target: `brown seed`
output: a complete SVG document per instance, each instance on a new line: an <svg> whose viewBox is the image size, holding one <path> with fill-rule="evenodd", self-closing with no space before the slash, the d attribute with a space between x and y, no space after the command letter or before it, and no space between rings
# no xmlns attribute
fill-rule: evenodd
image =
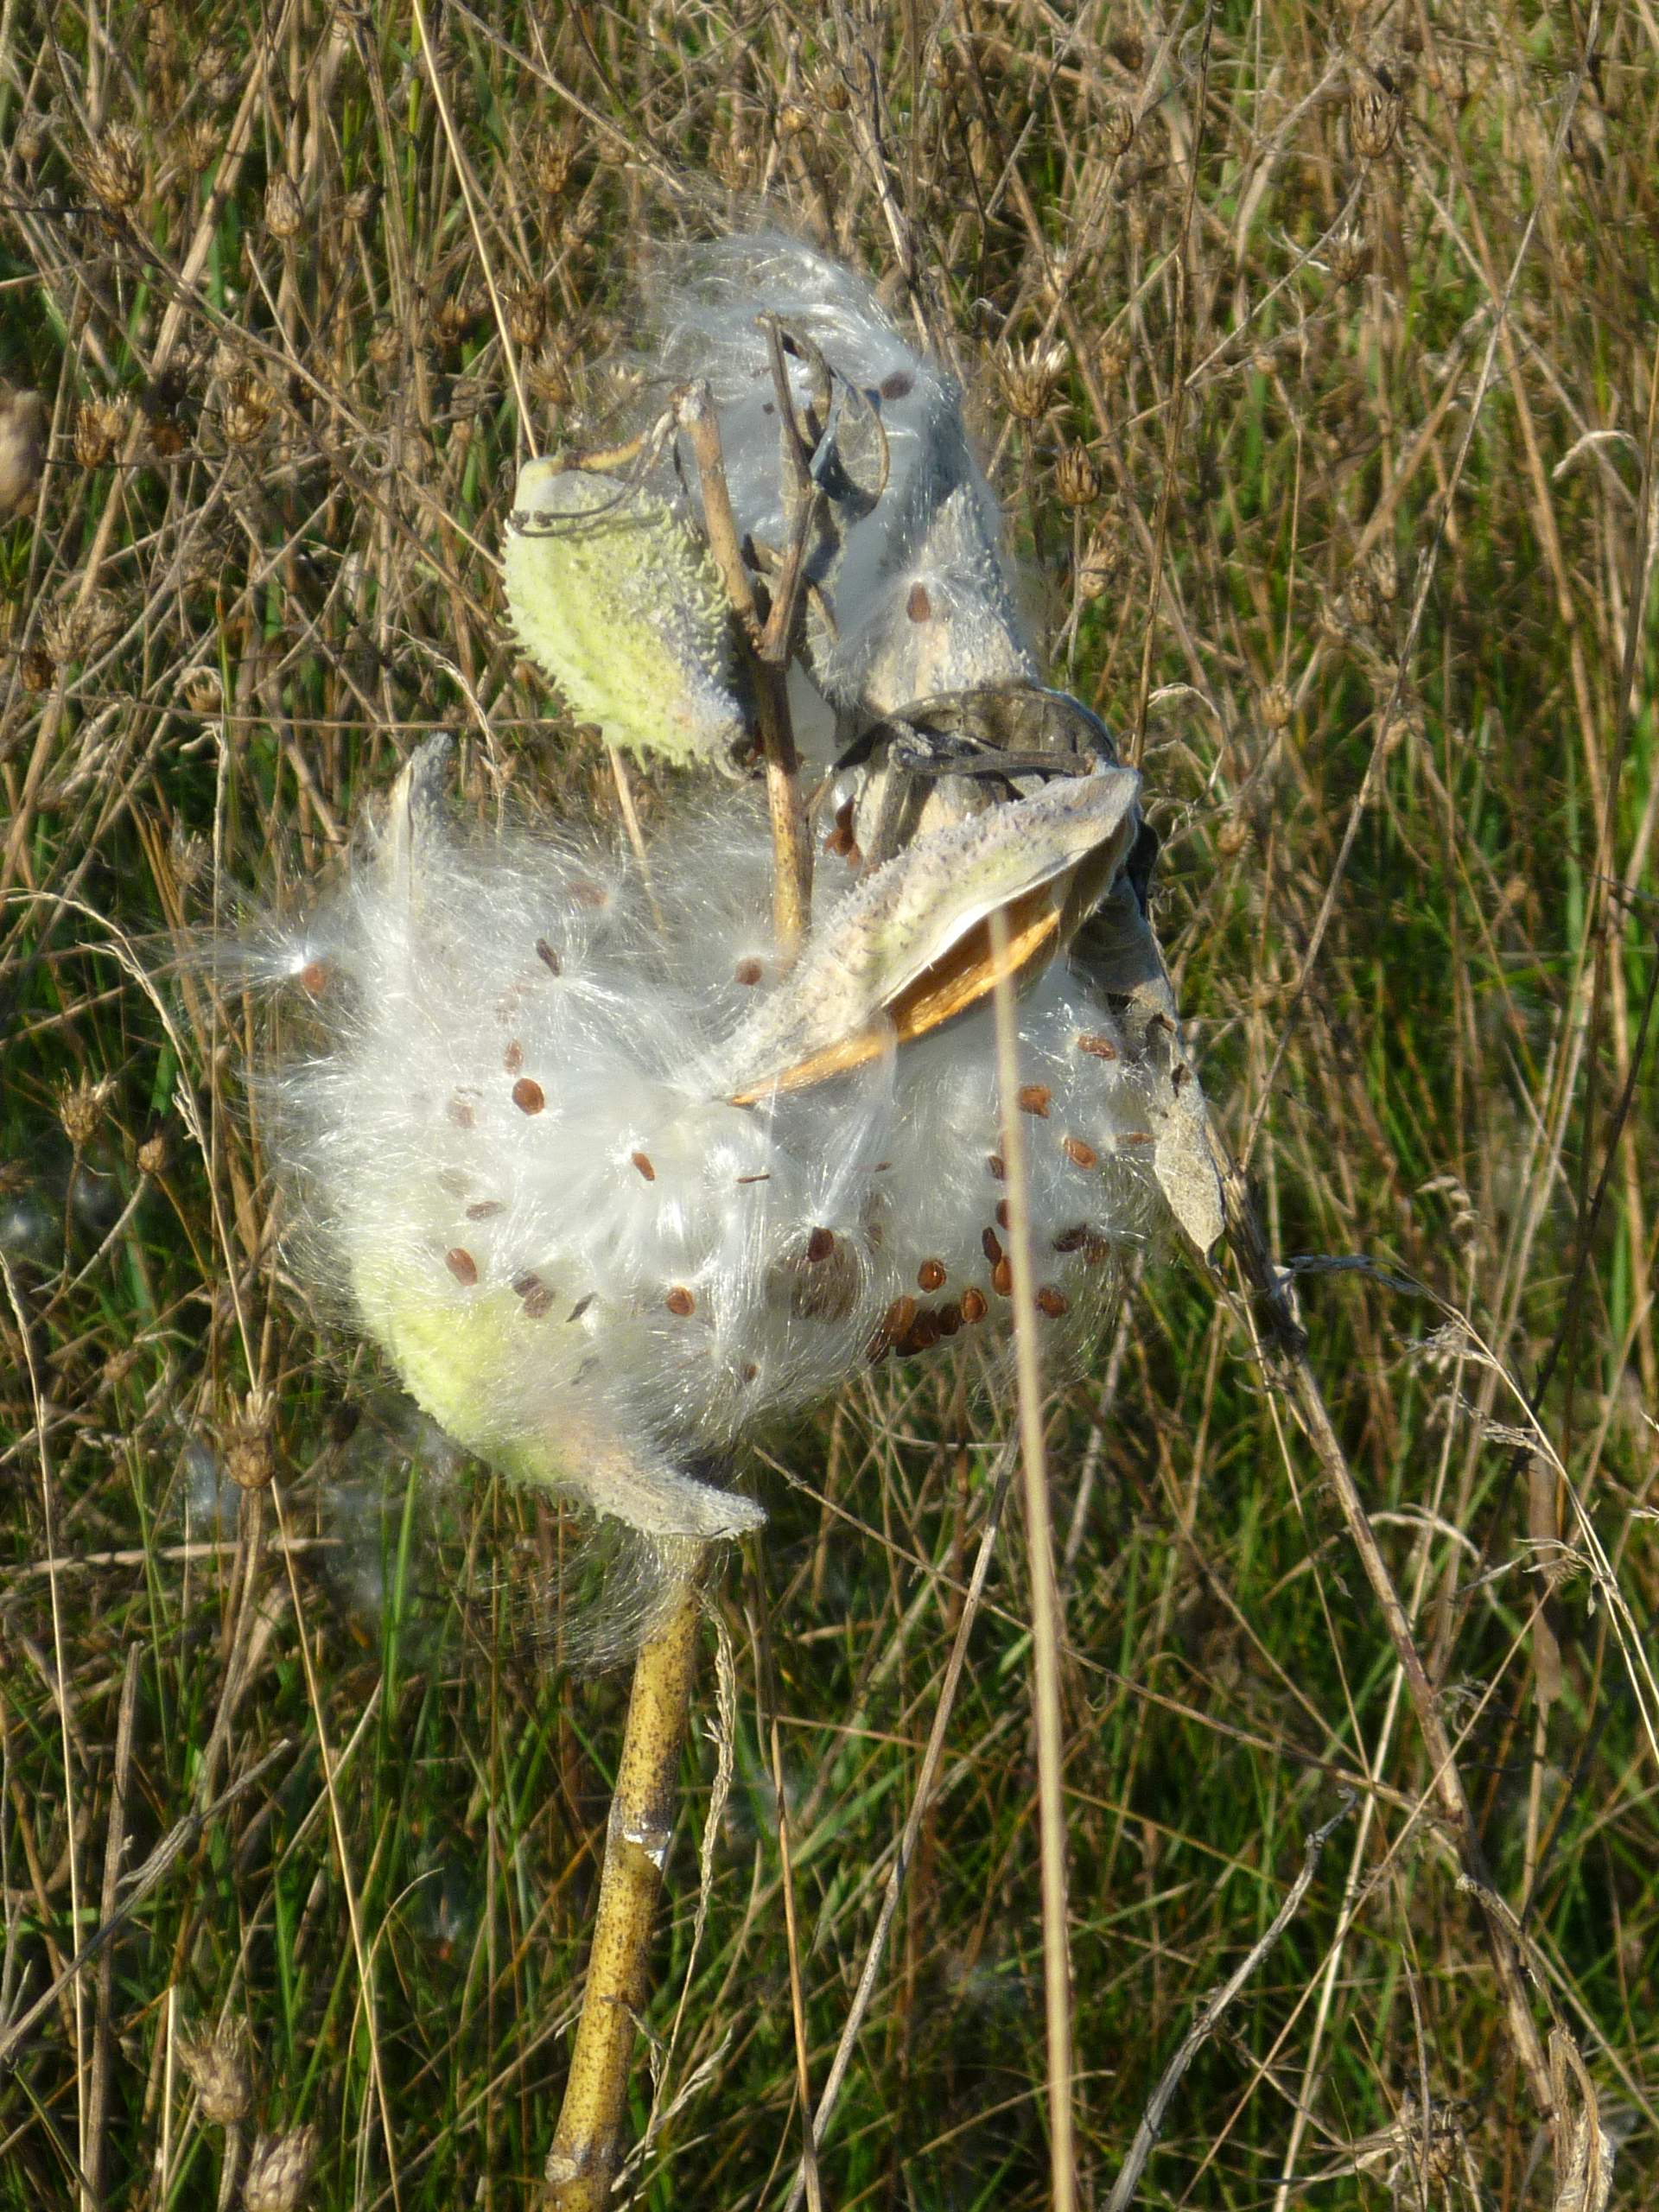
<svg viewBox="0 0 1659 2212"><path fill-rule="evenodd" d="M538 1285L523 1295L523 1309L527 1319L541 1319L550 1312L554 1302L555 1294L553 1290L544 1286Z"/></svg>
<svg viewBox="0 0 1659 2212"><path fill-rule="evenodd" d="M537 956L554 976L562 974L562 965L558 953L545 938L537 938L535 948Z"/></svg>
<svg viewBox="0 0 1659 2212"><path fill-rule="evenodd" d="M753 1362L747 1362L742 1369L742 1379L746 1384L751 1384L758 1379L760 1370L758 1365Z"/></svg>
<svg viewBox="0 0 1659 2212"><path fill-rule="evenodd" d="M505 1211L501 1201L486 1200L469 1205L466 1209L466 1217L468 1220L476 1221L490 1218Z"/></svg>
<svg viewBox="0 0 1659 2212"><path fill-rule="evenodd" d="M988 1156L987 1165L989 1173L995 1180L1001 1181L1006 1180L1007 1172L1006 1164L1001 1155L993 1153Z"/></svg>
<svg viewBox="0 0 1659 2212"><path fill-rule="evenodd" d="M665 1300L667 1309L677 1318L687 1318L695 1312L696 1302L693 1292L683 1286L677 1286L670 1290Z"/></svg>
<svg viewBox="0 0 1659 2212"><path fill-rule="evenodd" d="M643 1150L634 1150L630 1154L631 1162L645 1181L653 1183L657 1177L654 1166L648 1155Z"/></svg>
<svg viewBox="0 0 1659 2212"><path fill-rule="evenodd" d="M534 1272L524 1272L512 1279L512 1287L515 1294L522 1298L543 1287L541 1277Z"/></svg>
<svg viewBox="0 0 1659 2212"><path fill-rule="evenodd" d="M888 1310L882 1325L882 1329L890 1339L897 1341L907 1334L916 1317L918 1301L906 1295L897 1299Z"/></svg>
<svg viewBox="0 0 1659 2212"><path fill-rule="evenodd" d="M1112 1247L1109 1242L1103 1237L1090 1236L1083 1247L1084 1262L1092 1267L1104 1264L1112 1258Z"/></svg>
<svg viewBox="0 0 1659 2212"><path fill-rule="evenodd" d="M1069 1158L1079 1167L1088 1169L1096 1166L1097 1155L1094 1147L1083 1140L1073 1135L1068 1135L1062 1138L1062 1147Z"/></svg>
<svg viewBox="0 0 1659 2212"><path fill-rule="evenodd" d="M962 1306L955 1303L948 1303L938 1309L937 1319L941 1335L946 1338L953 1337L959 1332L964 1319Z"/></svg>
<svg viewBox="0 0 1659 2212"><path fill-rule="evenodd" d="M325 972L322 963L315 961L308 961L298 971L298 980L302 988L309 995L315 996L321 994L325 982Z"/></svg>
<svg viewBox="0 0 1659 2212"><path fill-rule="evenodd" d="M1061 1318L1069 1309L1069 1300L1065 1294L1056 1286L1044 1285L1037 1291L1035 1302L1042 1313L1050 1318Z"/></svg>
<svg viewBox="0 0 1659 2212"><path fill-rule="evenodd" d="M914 377L907 372L897 371L889 374L878 387L881 397L889 401L896 401L908 396L914 388ZM848 104L844 96L840 104L843 107ZM826 92L826 105L833 104ZM843 92L845 87L836 87Z"/></svg>
<svg viewBox="0 0 1659 2212"><path fill-rule="evenodd" d="M1052 1098L1052 1092L1049 1087L1041 1084L1031 1084L1020 1086L1016 1095L1019 1107L1026 1113L1040 1117L1046 1117Z"/></svg>
<svg viewBox="0 0 1659 2212"><path fill-rule="evenodd" d="M960 1304L962 1320L967 1324L975 1324L982 1319L988 1310L987 1301L979 1289L969 1287L963 1294Z"/></svg>
<svg viewBox="0 0 1659 2212"><path fill-rule="evenodd" d="M918 580L910 588L906 601L906 613L911 622L919 624L929 620L932 613L931 597L925 584Z"/></svg>
<svg viewBox="0 0 1659 2212"><path fill-rule="evenodd" d="M478 1278L478 1268L473 1256L465 1248L451 1248L446 1254L446 1265L456 1281L464 1287L471 1287L476 1284Z"/></svg>
<svg viewBox="0 0 1659 2212"><path fill-rule="evenodd" d="M994 1291L1001 1297L1008 1297L1012 1295L1013 1283L1011 1263L1005 1258L998 1262L992 1269L991 1280Z"/></svg>
<svg viewBox="0 0 1659 2212"><path fill-rule="evenodd" d="M900 1349L906 1353L924 1351L932 1348L939 1342L940 1332L937 1316L931 1309L922 1308L918 1313Z"/></svg>
<svg viewBox="0 0 1659 2212"><path fill-rule="evenodd" d="M1111 1039L1096 1033L1080 1033L1076 1039L1077 1049L1103 1060L1116 1060L1119 1056L1118 1048Z"/></svg>
<svg viewBox="0 0 1659 2212"><path fill-rule="evenodd" d="M746 957L738 962L734 969L734 979L739 984L752 987L760 982L764 972L761 962L758 958Z"/></svg>
<svg viewBox="0 0 1659 2212"><path fill-rule="evenodd" d="M944 1287L947 1278L947 1269L942 1262L934 1257L924 1261L918 1268L917 1279L919 1287L925 1292L934 1292Z"/></svg>
<svg viewBox="0 0 1659 2212"><path fill-rule="evenodd" d="M575 904L591 908L601 908L608 903L608 895L603 886L591 879L577 878L572 880L569 886L569 896Z"/></svg>
<svg viewBox="0 0 1659 2212"><path fill-rule="evenodd" d="M1077 1225L1060 1231L1052 1238L1052 1248L1058 1253L1071 1253L1085 1249L1091 1241L1092 1232L1085 1226Z"/></svg>
<svg viewBox="0 0 1659 2212"><path fill-rule="evenodd" d="M853 825L855 801L849 798L840 806L836 814L834 825L824 839L823 849L828 854L845 857L851 861L857 849Z"/></svg>
<svg viewBox="0 0 1659 2212"><path fill-rule="evenodd" d="M451 1121L459 1127L471 1128L474 1124L474 1113L471 1103L458 1093L448 1101L447 1111Z"/></svg>
<svg viewBox="0 0 1659 2212"><path fill-rule="evenodd" d="M545 1103L544 1094L540 1085L529 1077L521 1077L513 1084L512 1093L512 1103L528 1117L543 1112Z"/></svg>
<svg viewBox="0 0 1659 2212"><path fill-rule="evenodd" d="M988 1226L982 1232L982 1248L987 1262L995 1268L1003 1261L1003 1249L995 1229Z"/></svg>
<svg viewBox="0 0 1659 2212"><path fill-rule="evenodd" d="M515 1040L510 1042L505 1048L503 1055L504 1071L515 1076L521 1071L524 1064L524 1051L521 1044Z"/></svg>
<svg viewBox="0 0 1659 2212"><path fill-rule="evenodd" d="M1122 1132L1118 1141L1121 1144L1127 1147L1141 1147L1153 1144L1155 1141L1153 1134L1144 1131Z"/></svg>
<svg viewBox="0 0 1659 2212"><path fill-rule="evenodd" d="M1011 1219L1009 1205L1007 1200L999 1200L995 1210L995 1217L997 1226L1006 1232L1010 1227Z"/></svg>
<svg viewBox="0 0 1659 2212"><path fill-rule="evenodd" d="M567 1317L567 1326L580 1320L594 1302L595 1294L589 1293L576 1302Z"/></svg>
<svg viewBox="0 0 1659 2212"><path fill-rule="evenodd" d="M806 1252L807 1262L816 1264L828 1259L836 1250L836 1239L833 1231L824 1226L813 1227L809 1237Z"/></svg>

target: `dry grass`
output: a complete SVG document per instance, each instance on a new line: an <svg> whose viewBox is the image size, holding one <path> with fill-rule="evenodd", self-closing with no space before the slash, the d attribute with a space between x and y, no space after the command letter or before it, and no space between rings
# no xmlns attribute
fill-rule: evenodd
<svg viewBox="0 0 1659 2212"><path fill-rule="evenodd" d="M525 2201L550 2137L613 1756L619 1690L554 1665L565 1529L545 1503L454 1465L349 1336L321 1326L285 1279L256 1121L235 1073L253 1016L199 988L146 988L174 936L322 874L417 731L463 736L462 789L486 814L613 804L602 753L563 726L514 659L492 556L511 493L518 388L544 442L601 404L632 271L645 239L753 220L757 196L886 285L961 370L1033 579L1053 666L1141 747L1167 838L1160 922L1230 1141L1247 1154L1279 1255L1367 1255L1380 1269L1295 1278L1313 1367L1448 1738L1532 2004L1575 2037L1619 2150L1618 2202L1659 2190L1659 1764L1641 1664L1658 1590L1649 1015L1658 810L1650 598L1659 25L1644 6L151 9L12 0L0 17L0 367L51 416L39 509L0 527L4 807L0 2037L85 1939L130 1907L95 1963L59 1988L0 2063L0 2203L229 2202L260 2129L276 2169L315 2127L309 2202L414 2207ZM1103 2202L1164 2064L1303 1864L1303 1839L1354 1792L1298 1914L1195 2057L1141 2183L1141 2202L1542 2206L1554 2172L1496 1975L1491 1901L1461 1885L1438 1777L1384 1621L1248 1308L1175 1264L1150 1265L1114 1339L1048 1408L1047 1446L1064 1560L1062 1666L1083 2198ZM714 1769L712 1693L702 1696L652 2027L660 2125L635 2174L656 2204L777 2205L801 2144L772 1730L779 1732L806 2023L806 2069L822 2089L912 1791L1012 1408L987 1404L965 1370L889 1369L774 1444L766 1541L732 1561L721 1591L735 1658L735 1778L712 1851L709 1928L671 2049ZM1047 2155L1026 1564L1005 1529L945 1749L823 2160L826 2202L896 2209L1043 2201ZM274 1489L230 1480L274 1453Z"/></svg>

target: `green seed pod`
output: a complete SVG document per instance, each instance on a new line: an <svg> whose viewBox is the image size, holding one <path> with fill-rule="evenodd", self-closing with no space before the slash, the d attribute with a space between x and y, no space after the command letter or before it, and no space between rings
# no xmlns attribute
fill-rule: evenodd
<svg viewBox="0 0 1659 2212"><path fill-rule="evenodd" d="M574 713L639 756L727 766L747 741L745 718L732 684L732 617L717 569L689 529L660 499L602 476L536 459L521 469L506 534L503 571L513 621L524 650L561 690Z"/></svg>

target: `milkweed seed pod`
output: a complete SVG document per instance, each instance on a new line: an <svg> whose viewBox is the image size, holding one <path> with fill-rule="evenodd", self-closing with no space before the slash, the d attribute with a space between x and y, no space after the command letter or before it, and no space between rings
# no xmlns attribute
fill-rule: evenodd
<svg viewBox="0 0 1659 2212"><path fill-rule="evenodd" d="M746 722L732 678L731 616L718 571L683 519L654 493L591 471L565 470L545 459L529 461L520 472L505 543L504 578L516 632L526 653L561 690L572 711L640 757L727 766L746 740Z"/></svg>
<svg viewBox="0 0 1659 2212"><path fill-rule="evenodd" d="M763 807L744 796L669 823L651 849L649 893L633 859L572 841L465 842L443 820L443 739L417 752L340 895L271 957L317 1026L315 1048L275 1080L276 1141L319 1283L344 1289L420 1404L458 1440L512 1478L553 1486L662 1548L740 1534L764 1517L753 1502L708 1479L759 1426L824 1395L868 1362L965 1335L997 1346L1011 1292L992 1019L989 914L1005 912L1020 981L1019 1047L1040 1318L1062 1352L1099 1325L1124 1250L1164 1220L1175 1161L1200 1180L1185 1104L1197 1102L1133 873L1142 851L1135 774L1109 760L910 842L892 861L823 893L806 946L787 968L771 938L771 837ZM1189 1200L1184 1225L1206 1244L1220 1227Z"/></svg>
<svg viewBox="0 0 1659 2212"><path fill-rule="evenodd" d="M761 546L782 548L788 535L767 318L774 318L785 341L793 404L820 439L812 469L828 510L808 565L814 588L806 620L806 664L822 695L855 723L931 694L1037 677L1001 551L998 502L969 448L958 386L905 343L861 280L810 250L776 234L727 240L696 251L657 311L659 371L668 380L707 379L714 396L738 531Z"/></svg>

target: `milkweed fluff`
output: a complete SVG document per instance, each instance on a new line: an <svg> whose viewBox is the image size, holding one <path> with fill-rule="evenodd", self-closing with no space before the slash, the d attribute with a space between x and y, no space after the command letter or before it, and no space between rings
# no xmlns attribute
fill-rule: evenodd
<svg viewBox="0 0 1659 2212"><path fill-rule="evenodd" d="M765 317L774 316L791 343L785 369L796 410L822 433L813 471L827 503L826 524L808 559L815 588L806 622L806 664L823 696L842 711L880 715L925 696L1037 677L1001 550L997 499L970 449L957 384L906 343L861 279L803 245L773 233L732 238L696 249L668 267L653 308L657 373L668 379L707 379L718 412L723 456L739 531L760 545L787 543L778 415Z"/></svg>
<svg viewBox="0 0 1659 2212"><path fill-rule="evenodd" d="M649 853L649 886L631 855L575 839L467 841L444 821L442 739L417 752L344 888L268 968L292 976L318 1044L273 1079L277 1145L320 1285L343 1288L421 1406L459 1442L511 1477L549 1485L668 1550L748 1530L765 1517L752 1500L708 1479L761 1424L811 1402L872 1362L974 1338L993 1351L1009 1319L1008 1224L989 999L900 1042L881 972L830 1021L857 1039L817 1079L793 1081L781 1063L825 1026L791 1004L873 944L901 981L937 948L907 934L906 872L939 865L925 839L860 885L824 887L807 947L787 969L771 935L771 837L762 806L738 795L667 824ZM1164 1217L1159 1158L1173 1123L1175 1093L1127 988L1103 993L1061 953L1019 1000L1019 1052L1039 1318L1058 1347L1086 1337L1112 1293L1116 1255ZM1112 851L1135 829L1134 776L1117 769L1096 804ZM974 823L952 831L965 852L987 849L993 832ZM1009 802L1007 843L1021 843L1020 801Z"/></svg>

